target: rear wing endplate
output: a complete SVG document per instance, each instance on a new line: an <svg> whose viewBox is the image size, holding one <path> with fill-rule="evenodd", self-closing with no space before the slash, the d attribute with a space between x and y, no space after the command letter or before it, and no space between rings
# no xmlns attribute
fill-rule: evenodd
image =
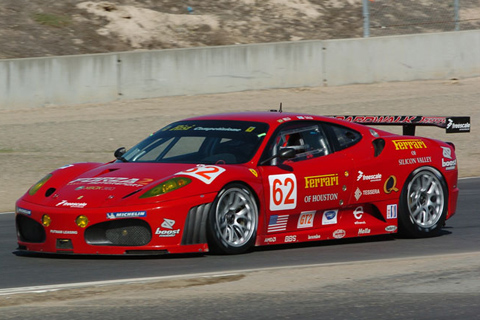
<svg viewBox="0 0 480 320"><path fill-rule="evenodd" d="M470 127L471 125L469 116L453 116L449 117L439 116L400 116L396 115L392 116L369 116L346 115L329 116L341 120L367 125L403 125L403 135L415 135L415 128L418 126L435 126L446 129L446 133L465 133L470 132Z"/></svg>

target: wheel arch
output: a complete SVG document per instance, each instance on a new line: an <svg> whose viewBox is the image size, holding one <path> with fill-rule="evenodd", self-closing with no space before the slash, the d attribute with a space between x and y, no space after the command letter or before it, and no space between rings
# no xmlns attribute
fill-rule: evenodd
<svg viewBox="0 0 480 320"><path fill-rule="evenodd" d="M440 230L444 225L449 208L449 191L447 181L441 170L438 169L432 166L422 166L416 168L409 173L403 185L399 199L399 219L398 223L400 233L409 237L416 238L434 236L438 234ZM427 171L434 175L436 179L439 182L443 197L442 202L442 210L439 214L438 218L430 225L422 226L420 222L412 216L411 210L409 206L408 200L411 184L418 176L422 171ZM431 195L427 192L421 192L423 193L417 197L430 200ZM430 206L420 202L424 201L419 199L417 208L420 207L426 207L430 208ZM438 194L433 196L438 198ZM436 187L433 185L428 188Z"/></svg>

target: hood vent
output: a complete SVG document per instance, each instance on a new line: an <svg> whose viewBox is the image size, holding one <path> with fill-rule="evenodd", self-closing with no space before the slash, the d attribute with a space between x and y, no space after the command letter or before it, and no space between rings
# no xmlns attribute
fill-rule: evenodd
<svg viewBox="0 0 480 320"><path fill-rule="evenodd" d="M94 177L96 177L106 174L119 170L118 168L113 168L111 169L107 169L101 172L97 175Z"/></svg>
<svg viewBox="0 0 480 320"><path fill-rule="evenodd" d="M128 194L121 198L124 199L125 199L141 191L142 190L144 189L142 188L143 189L139 189Z"/></svg>
<svg viewBox="0 0 480 320"><path fill-rule="evenodd" d="M56 190L56 188L51 188L47 189L45 193L45 197L48 197L53 194Z"/></svg>

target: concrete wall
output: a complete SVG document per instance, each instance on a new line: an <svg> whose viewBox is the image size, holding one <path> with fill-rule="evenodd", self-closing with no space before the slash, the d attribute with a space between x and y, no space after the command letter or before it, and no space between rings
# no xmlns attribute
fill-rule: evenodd
<svg viewBox="0 0 480 320"><path fill-rule="evenodd" d="M41 58L0 60L0 109L14 109L57 105L105 102L121 99L134 99L176 95L187 95L278 88L317 86L325 85L332 86L360 83L430 79L462 78L480 76L480 30L471 31L341 40L309 41L198 48Z"/></svg>
<svg viewBox="0 0 480 320"><path fill-rule="evenodd" d="M0 60L0 109L10 109L34 107L49 105L55 105L76 104L94 102L105 102L114 100L118 98L117 58L115 54L101 55L70 56L30 59Z"/></svg>
<svg viewBox="0 0 480 320"><path fill-rule="evenodd" d="M480 76L480 30L470 31L386 37L381 37L361 39L325 41L326 57L324 66L326 83L330 86L342 85L356 83L368 83L394 81L404 81L436 79L462 78Z"/></svg>

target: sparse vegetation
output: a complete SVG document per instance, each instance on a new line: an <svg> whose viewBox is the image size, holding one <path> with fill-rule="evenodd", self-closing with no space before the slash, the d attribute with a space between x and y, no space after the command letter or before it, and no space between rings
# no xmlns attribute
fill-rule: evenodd
<svg viewBox="0 0 480 320"><path fill-rule="evenodd" d="M52 14L48 13L35 13L33 17L34 21L42 25L59 28L62 27L67 26L71 23L71 19L68 16Z"/></svg>

